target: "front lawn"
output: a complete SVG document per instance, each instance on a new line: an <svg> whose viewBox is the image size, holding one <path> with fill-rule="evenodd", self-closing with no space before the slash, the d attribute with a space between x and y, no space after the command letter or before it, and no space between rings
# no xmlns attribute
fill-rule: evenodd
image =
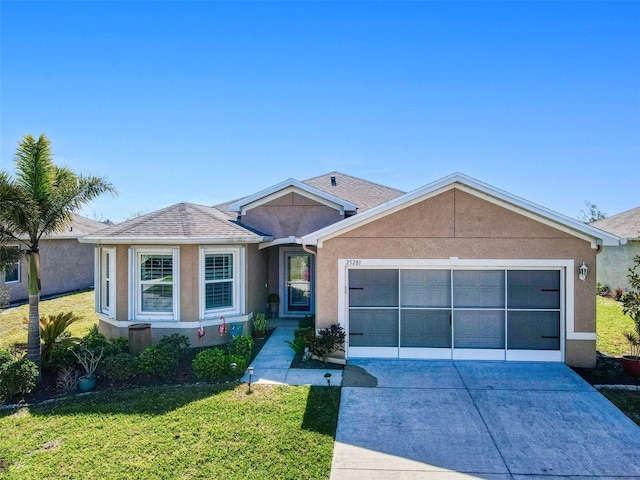
<svg viewBox="0 0 640 480"><path fill-rule="evenodd" d="M640 393L626 390L603 389L599 391L615 405L636 423L640 426Z"/></svg>
<svg viewBox="0 0 640 480"><path fill-rule="evenodd" d="M598 333L597 347L598 351L605 353L611 356L620 356L629 352L629 345L622 333L626 330L633 330L633 322L629 316L622 313L622 304L612 299L597 296L597 335Z"/></svg>
<svg viewBox="0 0 640 480"><path fill-rule="evenodd" d="M98 323L98 315L94 309L94 291L86 291L79 293L69 294L40 302L40 317L70 311L83 318L69 327L70 333L74 336L80 337L84 336L92 325ZM0 311L0 349L9 350L14 343L23 344L27 343L27 326L23 320L28 317L28 303L20 306Z"/></svg>
<svg viewBox="0 0 640 480"><path fill-rule="evenodd" d="M249 395L247 385L234 383L220 386L206 385L182 387L163 387L105 392L38 407L0 414L0 478L26 480L63 478L80 479L278 479L327 479L330 473L340 394L339 388L313 387L290 387L255 385Z"/></svg>

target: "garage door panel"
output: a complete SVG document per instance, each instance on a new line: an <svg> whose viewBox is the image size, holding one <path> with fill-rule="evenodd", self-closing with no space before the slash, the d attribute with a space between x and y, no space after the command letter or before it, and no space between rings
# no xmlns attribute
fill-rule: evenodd
<svg viewBox="0 0 640 480"><path fill-rule="evenodd" d="M426 307L435 308L442 307L447 308L451 306L451 272L448 270L403 270L401 273L401 306L406 307Z"/></svg>
<svg viewBox="0 0 640 480"><path fill-rule="evenodd" d="M528 311L520 312L508 312L507 333L507 348L519 350L560 350L560 313L555 311L550 312L542 311Z"/></svg>
<svg viewBox="0 0 640 480"><path fill-rule="evenodd" d="M365 269L361 270L351 270L349 273L349 305L352 307L389 307L398 306L398 294L399 290L398 279L398 270L392 269Z"/></svg>
<svg viewBox="0 0 640 480"><path fill-rule="evenodd" d="M477 349L505 349L505 333L504 312L500 311L490 311L474 310L472 311L454 311L453 319L454 331L454 348Z"/></svg>
<svg viewBox="0 0 640 480"><path fill-rule="evenodd" d="M398 347L398 310L359 309L350 311L349 328L349 342L350 346L357 347L363 346L370 347Z"/></svg>
<svg viewBox="0 0 640 480"><path fill-rule="evenodd" d="M516 309L560 309L560 271L508 271L508 293L507 304L509 308Z"/></svg>
<svg viewBox="0 0 640 480"><path fill-rule="evenodd" d="M451 314L449 310L403 310L401 314L401 347L442 348L451 348Z"/></svg>
<svg viewBox="0 0 640 480"><path fill-rule="evenodd" d="M505 304L505 293L504 285L505 279L504 271L472 271L456 270L453 274L454 291L453 296L453 306L459 308L502 308Z"/></svg>

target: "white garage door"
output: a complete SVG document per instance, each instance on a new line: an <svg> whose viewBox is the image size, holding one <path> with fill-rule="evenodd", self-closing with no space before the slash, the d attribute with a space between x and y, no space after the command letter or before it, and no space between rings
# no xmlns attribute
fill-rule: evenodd
<svg viewBox="0 0 640 480"><path fill-rule="evenodd" d="M562 269L434 269L398 268L350 268L347 272L348 297L347 304L348 357L450 358L462 359L562 361L564 288Z"/></svg>

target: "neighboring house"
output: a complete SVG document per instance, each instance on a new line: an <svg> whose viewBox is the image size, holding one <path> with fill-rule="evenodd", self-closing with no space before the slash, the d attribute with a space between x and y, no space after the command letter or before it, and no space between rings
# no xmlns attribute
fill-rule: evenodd
<svg viewBox="0 0 640 480"><path fill-rule="evenodd" d="M187 333L193 344L209 345L226 342L229 336L217 333L221 322L246 324L256 312L265 310L269 293L279 293L281 318L315 314L318 329L339 322L348 331L345 358L365 357L556 361L578 366L595 365L595 262L599 245L618 245L618 238L461 174L452 175L408 193L335 172L302 182L291 179L236 201L214 207L180 203L87 236L80 241L97 244L96 299L101 331L111 336L126 335L128 326L135 322L150 322L154 341L171 332ZM578 280L578 269L584 262L591 270L585 281ZM200 340L195 333L202 323L207 334Z"/></svg>
<svg viewBox="0 0 640 480"><path fill-rule="evenodd" d="M627 277L629 270L633 265L633 259L640 254L640 206L619 214L591 223L592 226L622 238L621 245L617 246L604 246L601 253L597 257L597 282L607 286L612 290L616 288L622 288L626 290L630 288Z"/></svg>
<svg viewBox="0 0 640 480"><path fill-rule="evenodd" d="M94 283L94 248L90 245L79 243L79 238L105 228L105 224L74 214L70 225L62 232L56 233L42 238L40 242L42 296L46 296L91 288ZM27 262L23 257L20 261L0 275L0 285L5 285L11 289L10 302L14 302L28 299L28 280ZM17 241L14 246L19 246Z"/></svg>

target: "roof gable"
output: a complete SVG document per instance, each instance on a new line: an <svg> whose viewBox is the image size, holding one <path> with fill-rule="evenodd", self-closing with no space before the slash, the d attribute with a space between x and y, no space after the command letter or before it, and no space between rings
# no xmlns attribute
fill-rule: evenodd
<svg viewBox="0 0 640 480"><path fill-rule="evenodd" d="M508 193L460 173L455 173L403 195L356 216L351 217L302 237L302 244L316 244L321 247L323 241L334 237L393 213L455 188L540 222L551 226L557 229L590 242L594 248L599 244L608 245L619 245L619 238L521 198Z"/></svg>
<svg viewBox="0 0 640 480"><path fill-rule="evenodd" d="M228 211L238 212L242 215L246 214L246 211L274 200L290 193L295 193L340 211L341 215L345 212L356 212L356 206L350 202L338 197L293 179L289 179L278 184L232 203L228 205Z"/></svg>

